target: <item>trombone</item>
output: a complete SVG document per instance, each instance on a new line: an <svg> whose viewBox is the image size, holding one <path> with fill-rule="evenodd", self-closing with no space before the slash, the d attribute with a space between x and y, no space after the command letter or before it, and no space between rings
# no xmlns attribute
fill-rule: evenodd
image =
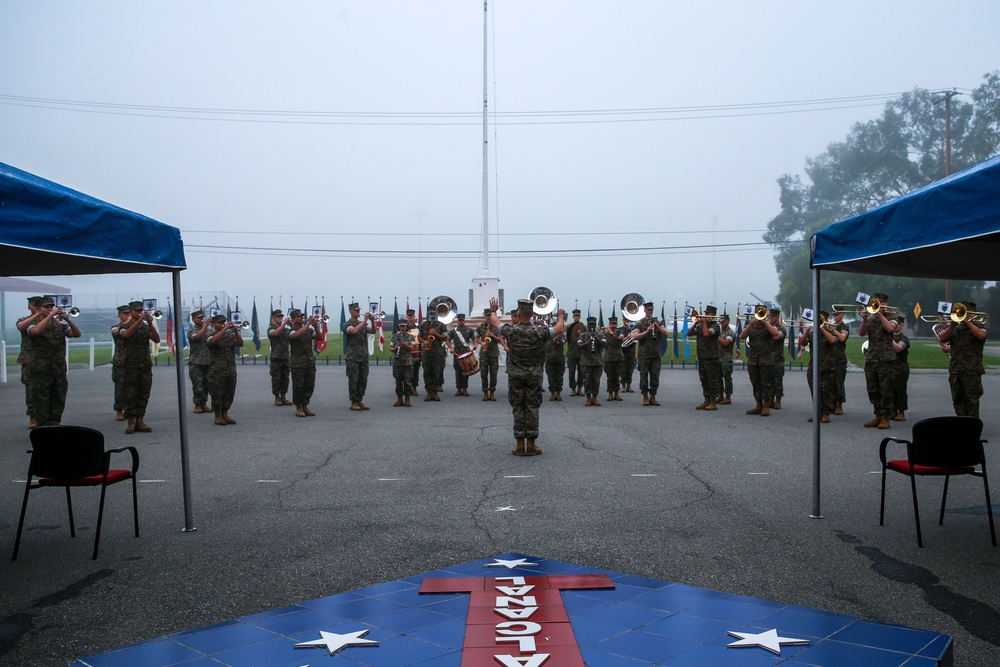
<svg viewBox="0 0 1000 667"><path fill-rule="evenodd" d="M979 326L987 323L989 319L989 315L985 312L973 311L969 310L963 303L958 302L952 305L946 314L944 312L931 316L921 316L921 320L926 322L950 324L955 323L970 322Z"/></svg>
<svg viewBox="0 0 1000 667"><path fill-rule="evenodd" d="M831 304L831 310L836 313L860 313L864 311L871 315L876 314L882 310L886 315L897 315L900 309L898 307L883 305L879 299L872 297L866 303L844 304Z"/></svg>

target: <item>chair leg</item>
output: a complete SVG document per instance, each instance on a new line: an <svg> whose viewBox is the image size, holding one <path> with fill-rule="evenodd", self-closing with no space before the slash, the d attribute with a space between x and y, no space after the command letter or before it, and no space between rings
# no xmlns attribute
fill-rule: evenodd
<svg viewBox="0 0 1000 667"><path fill-rule="evenodd" d="M75 537L75 527L72 506L71 499L70 488L71 487L67 486L65 487L67 503L70 526L71 533L71 537Z"/></svg>
<svg viewBox="0 0 1000 667"><path fill-rule="evenodd" d="M996 534L994 524L990 493L988 483L988 479L986 475L985 466L983 466L983 472L982 477L983 477L986 500L986 504L990 527L992 544L995 548L997 545Z"/></svg>
<svg viewBox="0 0 1000 667"><path fill-rule="evenodd" d="M134 519L135 537L139 538L139 524L138 515L137 492L137 481L135 476L133 473L132 480L133 499Z"/></svg>
<svg viewBox="0 0 1000 667"><path fill-rule="evenodd" d="M884 506L885 502L886 480L886 466L883 466L882 473L881 487L880 510L880 516L879 525L884 527Z"/></svg>
<svg viewBox="0 0 1000 667"><path fill-rule="evenodd" d="M95 533L94 550L92 559L96 561L98 554L99 542L102 525L104 504L107 486L102 483L98 518Z"/></svg>
<svg viewBox="0 0 1000 667"><path fill-rule="evenodd" d="M911 486L914 508L915 519L918 547L922 547L922 538L920 524L917 494L915 479L915 475L910 475L911 482Z"/></svg>
<svg viewBox="0 0 1000 667"><path fill-rule="evenodd" d="M939 525L943 525L943 521L946 503L946 499L950 480L950 475L946 475L943 490L942 500L939 517Z"/></svg>
<svg viewBox="0 0 1000 667"><path fill-rule="evenodd" d="M25 490L15 542L11 561L16 561L25 517L28 498L31 488L31 479L29 478Z"/></svg>

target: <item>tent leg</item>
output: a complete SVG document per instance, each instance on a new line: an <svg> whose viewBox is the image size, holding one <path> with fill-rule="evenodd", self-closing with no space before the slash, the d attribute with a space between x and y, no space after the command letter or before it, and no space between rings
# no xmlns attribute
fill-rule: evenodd
<svg viewBox="0 0 1000 667"><path fill-rule="evenodd" d="M815 319L812 334L812 347L811 351L813 384L813 404L812 408L813 420L812 424L813 438L813 500L811 518L819 519L823 518L821 511L821 490L820 486L821 472L821 418L820 414L821 392L820 371L820 339L821 333L819 325L820 297L820 270L814 268L812 284L813 310Z"/></svg>

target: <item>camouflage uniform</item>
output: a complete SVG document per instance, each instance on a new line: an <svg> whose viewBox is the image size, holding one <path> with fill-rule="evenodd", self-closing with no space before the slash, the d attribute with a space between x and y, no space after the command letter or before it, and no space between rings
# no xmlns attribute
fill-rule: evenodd
<svg viewBox="0 0 1000 667"><path fill-rule="evenodd" d="M400 347L394 353L392 358L393 374L395 381L395 392L397 396L410 395L411 389L413 357L410 351L405 348ZM415 342L415 338L405 331L393 334L390 343L390 349L394 347L401 341L411 345Z"/></svg>
<svg viewBox="0 0 1000 667"><path fill-rule="evenodd" d="M893 334L884 330L879 314L868 315L867 330L869 346L866 353L865 374L867 392L876 417L887 419L893 415L896 369L896 354L892 346Z"/></svg>
<svg viewBox="0 0 1000 667"><path fill-rule="evenodd" d="M153 377L150 350L150 324L142 320L131 337L124 338L124 358L122 374L124 415L127 419L144 417L150 396ZM131 329L131 320L122 326L123 330Z"/></svg>
<svg viewBox="0 0 1000 667"><path fill-rule="evenodd" d="M234 400L237 382L236 357L234 351L237 333L230 328L226 328L220 339L213 343L206 341L206 349L209 353L210 363L208 370L208 381L213 410L228 412Z"/></svg>
<svg viewBox="0 0 1000 667"><path fill-rule="evenodd" d="M514 420L513 432L516 439L537 439L539 431L539 410L542 400L541 382L542 378L541 353L546 342L555 335L554 329L543 326L535 326L525 322L514 324L506 324L500 327L500 333L506 340L509 349L506 369L509 385L508 399L512 409Z"/></svg>
<svg viewBox="0 0 1000 667"><path fill-rule="evenodd" d="M836 402L836 361L835 348L839 346L837 342L831 343L820 331L820 411L822 415L829 415L834 413ZM807 383L812 397L814 389L813 375L812 371L814 355L810 355L810 360L807 366ZM809 338L803 347L803 351L811 348L813 332L810 332Z"/></svg>
<svg viewBox="0 0 1000 667"><path fill-rule="evenodd" d="M567 337L568 344L566 353L568 374L569 377L568 382L571 392L571 396L575 394L578 388L582 391L583 387L582 370L580 366L581 356L581 350L576 344L577 341L571 340ZM566 331L568 334L570 330L576 322L574 321L566 324ZM574 316L580 312L574 311Z"/></svg>
<svg viewBox="0 0 1000 667"><path fill-rule="evenodd" d="M774 395L774 354L771 347L774 342L773 336L763 322L754 320L749 323L744 331L749 344L747 355L746 366L753 390L754 399L758 403L770 402Z"/></svg>
<svg viewBox="0 0 1000 667"><path fill-rule="evenodd" d="M283 332L283 324L274 325L272 317L272 322L269 326L267 332L270 345L270 374L272 395L286 397L288 392L290 381L290 361L289 340ZM275 336L271 333L277 330Z"/></svg>
<svg viewBox="0 0 1000 667"><path fill-rule="evenodd" d="M443 389L444 371L447 349L444 342L447 336L447 329L440 321L427 319L418 327L421 339L424 343L423 353L424 383L426 391L435 395ZM428 341L427 337L433 332L434 341Z"/></svg>
<svg viewBox="0 0 1000 667"><path fill-rule="evenodd" d="M706 324L708 331L707 336L700 321L688 330L688 335L697 337L696 347L699 376L705 401L702 406L714 405L720 393L719 381L721 374L721 367L718 341L721 333L721 325L716 321L710 321Z"/></svg>
<svg viewBox="0 0 1000 667"><path fill-rule="evenodd" d="M565 337L561 334L552 338L546 343L545 350L545 371L548 381L548 390L552 393L562 392L566 365L565 358Z"/></svg>
<svg viewBox="0 0 1000 667"><path fill-rule="evenodd" d="M478 359L480 367L482 390L484 394L488 392L495 392L499 367L499 351L501 347L499 340L499 332L488 320L478 326L476 332L476 339L480 341L481 345ZM483 341L488 332L492 340L487 346ZM486 317L490 317L487 312Z"/></svg>
<svg viewBox="0 0 1000 667"><path fill-rule="evenodd" d="M787 334L787 328L779 322L775 327L781 334L778 340L772 340L771 345L772 353L774 357L773 371L774 401L773 406L780 407L780 402L783 395L783 380L785 372L785 357L784 353Z"/></svg>
<svg viewBox="0 0 1000 667"><path fill-rule="evenodd" d="M206 330L200 338L196 338L196 335L202 328L192 324L188 329L187 333L189 348L189 377L192 383L193 405L198 406L206 405L211 391L210 386L210 371L213 366L213 357L208 346L208 339L214 334L214 330L210 324L206 326Z"/></svg>
<svg viewBox="0 0 1000 667"><path fill-rule="evenodd" d="M286 325L285 332L289 342L289 363L293 395L292 402L297 406L308 406L315 388L316 372L314 341L313 335L315 331L314 327L304 322L300 325L292 324ZM290 334L302 328L306 328L310 331L298 338L293 338Z"/></svg>
<svg viewBox="0 0 1000 667"><path fill-rule="evenodd" d="M732 375L734 363L734 351L738 344L735 332L730 325L723 329L720 324L719 341L726 340L732 341L730 345L726 346L719 344L719 390L718 398L729 397L733 394L733 386Z"/></svg>
<svg viewBox="0 0 1000 667"><path fill-rule="evenodd" d="M456 327L448 331L447 336L450 341L455 352L453 360L453 367L455 375L456 389L460 390L468 388L469 378L466 374L462 365L458 360L458 356L470 350L474 336L472 329L466 326L463 319Z"/></svg>
<svg viewBox="0 0 1000 667"><path fill-rule="evenodd" d="M836 331L847 335L843 342L835 343L832 349L832 353L835 361L835 382L836 386L835 403L836 404L835 411L843 405L846 401L846 392L845 387L846 383L847 365L848 361L846 351L847 341L850 335L850 327L845 323L841 323L836 326Z"/></svg>
<svg viewBox="0 0 1000 667"><path fill-rule="evenodd" d="M985 341L976 337L964 322L955 327L949 341L951 348L949 367L949 382L955 414L959 416L968 416L979 417L979 407L980 399L983 394L982 377L985 371L983 364L983 352Z"/></svg>
<svg viewBox="0 0 1000 667"><path fill-rule="evenodd" d="M645 336L638 341L637 359L641 392L654 398L658 390L662 359L660 347L661 335L659 331L654 329L650 334ZM652 327L650 318L644 317L636 323L636 331L641 333Z"/></svg>
<svg viewBox="0 0 1000 667"><path fill-rule="evenodd" d="M910 370L908 358L910 343L908 338L903 331L901 323L894 337L894 342L902 348L900 351L896 352L896 371L893 411L897 420L902 420L904 414L908 409L908 394L907 389Z"/></svg>
<svg viewBox="0 0 1000 667"><path fill-rule="evenodd" d="M609 398L620 392L622 383L621 377L625 360L625 354L622 349L624 338L621 329L616 328L613 332L610 328L605 332L606 346L604 358L604 370L607 378L606 382Z"/></svg>
<svg viewBox="0 0 1000 667"><path fill-rule="evenodd" d="M124 374L125 340L121 335L123 328L127 328L128 319L124 322L120 322L111 327L111 333L113 344L112 369L112 377L114 388L114 408L116 415L120 412L123 419L124 414L124 385L123 380ZM124 306L119 308L119 312L128 313L128 307Z"/></svg>
<svg viewBox="0 0 1000 667"><path fill-rule="evenodd" d="M604 335L596 331L589 330L580 336L577 346L580 350L580 365L582 373L584 391L587 396L595 398L600 390L600 381L603 368L603 363L601 357L601 351L607 343Z"/></svg>
<svg viewBox="0 0 1000 667"><path fill-rule="evenodd" d="M346 373L348 380L349 398L352 403L362 403L366 392L369 370L369 357L367 339L367 324L357 333L349 333L347 329L356 327L363 322L352 313L352 317L342 325L342 332L346 340L347 350L345 356Z"/></svg>
<svg viewBox="0 0 1000 667"><path fill-rule="evenodd" d="M21 330L19 326L21 337L21 345L16 362L21 365L21 381L24 386L25 393L26 415L30 418L35 417L31 393L31 371L32 349L31 339L27 329ZM18 318L17 323L19 325L32 316L27 316Z"/></svg>
<svg viewBox="0 0 1000 667"><path fill-rule="evenodd" d="M65 407L68 388L66 357L66 339L71 330L68 324L53 318L39 334L32 336L31 367L31 399L37 426L55 425L60 424ZM37 327L36 323L28 327L29 333Z"/></svg>
<svg viewBox="0 0 1000 667"><path fill-rule="evenodd" d="M621 384L627 392L631 392L632 379L636 364L637 346L634 344L622 348L623 356L621 375ZM628 326L622 328L623 335L627 337L634 328L634 323L629 322Z"/></svg>

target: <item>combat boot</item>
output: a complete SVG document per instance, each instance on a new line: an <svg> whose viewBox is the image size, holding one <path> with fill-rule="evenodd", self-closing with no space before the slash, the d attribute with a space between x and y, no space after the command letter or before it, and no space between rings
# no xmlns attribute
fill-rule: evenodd
<svg viewBox="0 0 1000 667"><path fill-rule="evenodd" d="M746 412L747 415L757 415L762 414L763 408L763 404L761 401L757 401L755 407L748 410Z"/></svg>
<svg viewBox="0 0 1000 667"><path fill-rule="evenodd" d="M316 413L310 410L307 404L303 404L302 406L302 410L305 416L316 416ZM358 403L360 404L358 405L364 405L362 404Z"/></svg>
<svg viewBox="0 0 1000 667"><path fill-rule="evenodd" d="M627 393L634 393L634 391L632 389L631 384L627 384L624 390Z"/></svg>
<svg viewBox="0 0 1000 667"><path fill-rule="evenodd" d="M454 396L458 397L463 395L461 389L457 389L454 395Z"/></svg>
<svg viewBox="0 0 1000 667"><path fill-rule="evenodd" d="M704 408L706 411L710 411L717 410L717 405L715 401L713 400L709 400L708 404Z"/></svg>
<svg viewBox="0 0 1000 667"><path fill-rule="evenodd" d="M495 391L493 390L492 389L489 393L489 400L492 401L496 401L495 395Z"/></svg>
<svg viewBox="0 0 1000 667"><path fill-rule="evenodd" d="M201 404L202 412L205 413L212 413L212 409L205 403L204 402Z"/></svg>
<svg viewBox="0 0 1000 667"><path fill-rule="evenodd" d="M294 407L296 407L296 411L295 413L296 417L304 417L306 416L302 408L302 404L298 404Z"/></svg>
<svg viewBox="0 0 1000 667"><path fill-rule="evenodd" d="M600 407L602 405L599 401L597 397L597 394L593 394L591 400L591 405Z"/></svg>
<svg viewBox="0 0 1000 667"><path fill-rule="evenodd" d="M282 406L283 404L281 400L280 394L275 394L274 397L274 405L277 406Z"/></svg>
<svg viewBox="0 0 1000 667"><path fill-rule="evenodd" d="M512 453L516 456L528 456L527 452L525 448L525 442L524 438L516 438L516 446L512 449Z"/></svg>
<svg viewBox="0 0 1000 667"><path fill-rule="evenodd" d="M153 429L144 422L144 416L137 416L135 424L135 430L141 432L147 433L148 432L152 432Z"/></svg>
<svg viewBox="0 0 1000 667"><path fill-rule="evenodd" d="M122 410L118 410L116 413L115 420L118 421L124 421L125 419L124 415ZM34 426L34 419L32 416L29 428L31 428ZM196 405L196 412L198 411Z"/></svg>
<svg viewBox="0 0 1000 667"><path fill-rule="evenodd" d="M643 392L643 401L642 405L645 406L649 406L650 404L649 397L647 392Z"/></svg>
<svg viewBox="0 0 1000 667"><path fill-rule="evenodd" d="M589 392L586 396L585 406L590 406L594 403Z"/></svg>
<svg viewBox="0 0 1000 667"><path fill-rule="evenodd" d="M411 407L410 399L410 395L406 394L403 398L404 400L403 405L406 407Z"/></svg>
<svg viewBox="0 0 1000 667"><path fill-rule="evenodd" d="M293 404L292 401L288 400L287 398L287 394L282 392L281 397L282 405L284 406L288 406Z"/></svg>
<svg viewBox="0 0 1000 667"><path fill-rule="evenodd" d="M877 414L874 418L864 423L863 427L870 428L879 426L881 419Z"/></svg>
<svg viewBox="0 0 1000 667"><path fill-rule="evenodd" d="M215 425L220 425L224 426L228 424L222 416L222 413L221 409L215 409L214 412L215 417L214 422Z"/></svg>
<svg viewBox="0 0 1000 667"><path fill-rule="evenodd" d="M555 400L558 401L562 401L561 390L555 393L556 397Z"/></svg>
<svg viewBox="0 0 1000 667"><path fill-rule="evenodd" d="M834 411L833 415L843 415L843 405L841 402L837 402Z"/></svg>
<svg viewBox="0 0 1000 667"><path fill-rule="evenodd" d="M428 390L428 391L425 396L424 401L426 402L430 402L434 400L434 396L433 392L432 392ZM360 407L356 409L361 409Z"/></svg>
<svg viewBox="0 0 1000 667"><path fill-rule="evenodd" d="M726 394L724 398L716 403L719 405L729 405L732 403L730 394Z"/></svg>
<svg viewBox="0 0 1000 667"><path fill-rule="evenodd" d="M549 400L551 401L555 401L556 400L554 391L552 391L551 393L550 391L550 396Z"/></svg>
<svg viewBox="0 0 1000 667"><path fill-rule="evenodd" d="M877 428L882 429L887 429L891 427L888 417L883 415L880 418Z"/></svg>
<svg viewBox="0 0 1000 667"><path fill-rule="evenodd" d="M760 414L762 416L770 416L771 401L763 401L762 408Z"/></svg>
<svg viewBox="0 0 1000 667"><path fill-rule="evenodd" d="M898 411L900 412L897 412L894 418L895 421L905 421L905 415L903 411Z"/></svg>
<svg viewBox="0 0 1000 667"><path fill-rule="evenodd" d="M695 407L696 410L705 410L709 403L709 399L705 398L702 403L696 406Z"/></svg>
<svg viewBox="0 0 1000 667"><path fill-rule="evenodd" d="M482 401L489 401L489 391L485 390L483 392L483 396Z"/></svg>
<svg viewBox="0 0 1000 667"><path fill-rule="evenodd" d="M542 450L535 444L535 440L528 438L526 445L526 455L530 456L534 456L542 454Z"/></svg>
<svg viewBox="0 0 1000 667"><path fill-rule="evenodd" d="M228 409L222 410L222 417L226 424L230 425L237 424L236 420L230 417L228 413ZM138 422L137 427L138 429Z"/></svg>
<svg viewBox="0 0 1000 667"><path fill-rule="evenodd" d="M615 399L615 394L613 391L609 391L606 400L609 401L614 401Z"/></svg>
<svg viewBox="0 0 1000 667"><path fill-rule="evenodd" d="M127 434L133 434L135 431L135 425L136 419L133 417L127 419L127 424L125 432Z"/></svg>
<svg viewBox="0 0 1000 667"><path fill-rule="evenodd" d="M781 398L777 398L772 402L771 407L772 409L779 410L781 409Z"/></svg>
<svg viewBox="0 0 1000 667"><path fill-rule="evenodd" d="M649 395L649 405L654 406L659 406L660 404L656 399L655 394L651 393Z"/></svg>
<svg viewBox="0 0 1000 667"><path fill-rule="evenodd" d="M357 401L355 400L351 402L350 410L355 411L361 411L361 408ZM424 399L429 401L429 398Z"/></svg>
<svg viewBox="0 0 1000 667"><path fill-rule="evenodd" d="M196 414L202 414L203 412L202 408L200 404L195 404L193 411ZM123 413L120 412L116 413L116 420L118 420L117 418L118 414L122 414Z"/></svg>
<svg viewBox="0 0 1000 667"><path fill-rule="evenodd" d="M618 390L617 389L614 393L614 400L617 401L622 401L622 399Z"/></svg>
<svg viewBox="0 0 1000 667"><path fill-rule="evenodd" d="M821 416L821 423L829 423L830 421L830 415L827 413L823 413Z"/></svg>
<svg viewBox="0 0 1000 667"><path fill-rule="evenodd" d="M394 402L393 407L399 407L403 406L403 401L402 394L396 394L397 398L395 404Z"/></svg>

